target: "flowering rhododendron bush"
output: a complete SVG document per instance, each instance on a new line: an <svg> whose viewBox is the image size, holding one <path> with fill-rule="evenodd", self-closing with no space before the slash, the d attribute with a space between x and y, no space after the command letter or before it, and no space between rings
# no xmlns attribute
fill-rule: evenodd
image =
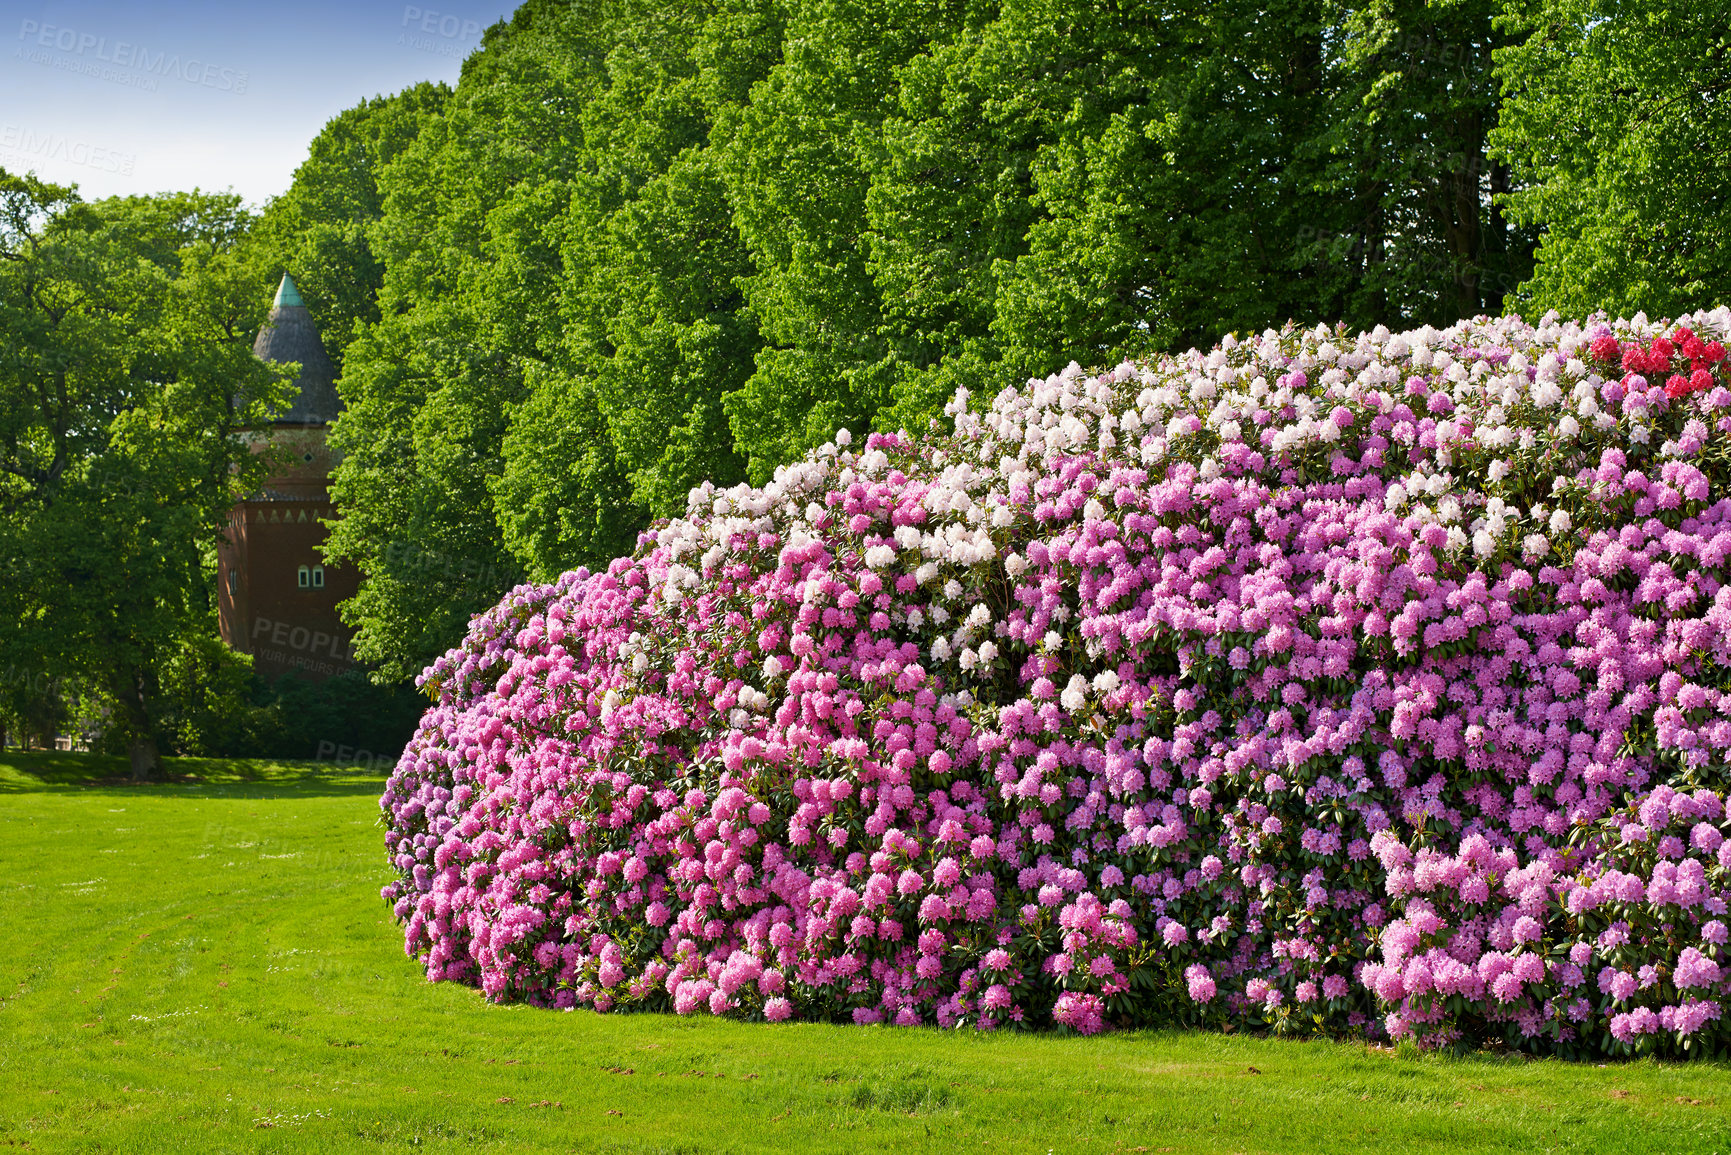
<svg viewBox="0 0 1731 1155"><path fill-rule="evenodd" d="M1716 1053L1728 1040L1726 768L1731 756L1731 503L1724 492L1731 420L1724 309L1673 323L1484 319L1398 335L1291 329L1090 377L1073 368L973 408L958 394L951 432L834 440L762 487L695 491L687 517L645 534L635 556L512 594L423 676L435 700L382 796L397 879L384 890L428 974L533 1004L951 1026L1249 1025L1581 1052Z"/></svg>

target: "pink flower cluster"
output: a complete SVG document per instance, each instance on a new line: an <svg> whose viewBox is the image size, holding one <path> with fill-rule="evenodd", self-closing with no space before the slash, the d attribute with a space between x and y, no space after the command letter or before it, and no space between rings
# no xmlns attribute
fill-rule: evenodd
<svg viewBox="0 0 1731 1155"><path fill-rule="evenodd" d="M1722 309L1672 324L1487 318L1403 334L1289 329L1088 377L1075 367L975 408L959 393L948 432L834 440L760 488L694 491L687 516L646 533L635 556L513 593L423 676L434 702L381 799L397 878L384 891L429 976L544 1005L943 1026L1257 1023L1280 1032L1354 1032L1573 1051L1695 1053L1724 1045L1731 851L1722 834L1731 739L1731 502L1722 494L1731 406ZM1642 371L1692 355L1688 390L1648 384Z"/></svg>

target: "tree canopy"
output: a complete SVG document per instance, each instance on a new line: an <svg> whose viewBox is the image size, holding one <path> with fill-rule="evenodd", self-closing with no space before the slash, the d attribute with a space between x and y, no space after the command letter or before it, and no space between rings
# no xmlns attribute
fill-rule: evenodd
<svg viewBox="0 0 1731 1155"><path fill-rule="evenodd" d="M621 0L581 5L532 0L487 34L449 99L419 98L394 111L421 123L377 174L378 209L363 231L381 269L377 304L345 351L335 554L361 565L368 582L349 608L361 653L392 678L415 673L513 582L607 561L702 481L760 480L837 429L923 425L962 382L983 393L1077 359L1099 362L1308 316L1370 326L1383 320L1440 321L1494 307L1528 271L1533 234L1514 227L1491 200L1509 176L1485 151L1499 107L1491 54L1506 42L1493 0L1338 9L1315 0L1209 6L900 0L894 3Z"/></svg>
<svg viewBox="0 0 1731 1155"><path fill-rule="evenodd" d="M54 685L76 678L104 697L113 712L110 724L128 739L136 775L153 769L172 679L215 636L210 560L235 498L258 483L263 465L238 432L288 401L291 372L259 362L250 351L268 294L234 257L248 218L233 195L183 194L83 202L72 189L0 171L0 400L0 600L0 657L8 669L35 672Z"/></svg>
<svg viewBox="0 0 1731 1155"><path fill-rule="evenodd" d="M1515 218L1543 228L1535 275L1520 295L1538 305L1576 312L1597 310L1673 315L1703 305L1725 302L1731 283L1731 22L1723 6L1598 0L1510 0L1500 22L1511 38L1499 57L1507 96L1493 145L1513 167L1517 184L1507 201Z"/></svg>
<svg viewBox="0 0 1731 1155"><path fill-rule="evenodd" d="M1090 2L1067 0L531 0L486 33L454 88L425 84L348 109L315 139L291 189L251 221L207 207L197 219L225 229L235 283L294 273L342 373L332 557L357 563L366 580L344 611L380 680L407 680L459 637L469 619L517 583L611 560L702 482L759 482L837 430L922 428L961 384L982 398L1074 359L1095 365L1303 319L1366 328L1434 323L1506 308L1675 312L1723 300L1731 275L1727 244L1727 32L1711 11L1605 0ZM144 263L175 284L187 241L162 222ZM112 232L133 208L64 210Z"/></svg>

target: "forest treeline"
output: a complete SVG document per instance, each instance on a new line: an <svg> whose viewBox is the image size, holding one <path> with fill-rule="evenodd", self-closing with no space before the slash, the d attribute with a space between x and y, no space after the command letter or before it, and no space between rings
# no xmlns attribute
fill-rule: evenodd
<svg viewBox="0 0 1731 1155"><path fill-rule="evenodd" d="M352 611L361 653L392 678L414 674L519 576L540 579L625 552L651 519L681 511L694 484L759 480L843 427L920 428L964 382L978 395L1064 366L1199 344L1287 320L1421 325L1512 308L1673 312L1723 299L1727 282L1727 31L1706 9L1598 0L1149 3L738 0L528 4L486 37L448 98L420 90L337 118L267 219L300 245L282 249L343 366L336 550L368 575Z"/></svg>
<svg viewBox="0 0 1731 1155"><path fill-rule="evenodd" d="M262 319L274 276L293 273L340 370L338 520L328 550L366 575L346 614L379 681L411 678L509 586L622 554L653 519L678 512L699 482L758 481L842 428L921 428L964 383L978 396L1062 367L1197 345L1287 321L1414 325L1503 310L1670 314L1725 301L1731 281L1731 35L1719 7L1619 0L1439 0L1222 2L851 0L531 0L485 34L454 89L426 84L342 112L315 139L289 190L222 236L237 332ZM6 244L26 247L64 207L16 217Z"/></svg>

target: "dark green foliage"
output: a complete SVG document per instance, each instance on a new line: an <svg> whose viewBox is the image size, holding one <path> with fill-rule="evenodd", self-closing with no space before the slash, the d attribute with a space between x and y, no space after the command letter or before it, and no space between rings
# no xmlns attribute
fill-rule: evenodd
<svg viewBox="0 0 1731 1155"><path fill-rule="evenodd" d="M53 749L56 736L67 731L74 715L76 687L69 685L65 678L14 660L0 675L0 745L11 744L26 748Z"/></svg>
<svg viewBox="0 0 1731 1155"><path fill-rule="evenodd" d="M220 752L228 755L347 762L359 759L377 770L393 762L413 732L427 700L406 684L377 685L361 671L337 675L321 683L304 680L291 673L270 683L254 677L248 691L255 722L244 743Z"/></svg>
<svg viewBox="0 0 1731 1155"><path fill-rule="evenodd" d="M1513 187L1507 165L1487 156L1487 136L1497 123L1500 104L1492 57L1510 38L1495 26L1501 0L1459 0L1444 4L1402 0L1345 10L1336 35L1323 33L1331 90L1316 142L1322 150L1320 222L1300 255L1328 281L1337 310L1320 314L1359 327L1404 321L1445 325L1465 316L1502 312L1502 300L1530 274L1534 231L1513 228L1496 199Z"/></svg>
<svg viewBox="0 0 1731 1155"><path fill-rule="evenodd" d="M408 684L375 684L364 671L352 671L316 683L292 673L271 681L254 674L250 658L228 649L212 635L192 636L164 663L160 677L162 695L156 718L158 748L165 754L201 757L304 759L351 762L358 757L375 770L394 761L412 733L427 700ZM91 719L97 749L123 751L122 735L104 729L101 716Z"/></svg>
<svg viewBox="0 0 1731 1155"><path fill-rule="evenodd" d="M250 752L261 723L249 700L253 675L250 657L232 651L211 632L188 635L162 662L158 677L162 698L153 720L157 747L166 754L218 756ZM113 749L117 744L105 730L99 747Z"/></svg>
<svg viewBox="0 0 1731 1155"><path fill-rule="evenodd" d="M57 686L76 683L110 705L106 728L130 747L135 775L151 773L171 691L165 684L179 655L214 634L211 559L235 497L258 484L263 466L238 435L287 398L285 374L254 359L249 348L269 295L236 257L235 248L249 221L235 197L180 194L83 203L73 191L0 171L0 489L0 666L38 673Z"/></svg>
<svg viewBox="0 0 1731 1155"><path fill-rule="evenodd" d="M361 670L314 682L292 673L272 681L254 674L250 657L230 650L212 635L191 635L159 665L152 736L161 755L182 757L303 759L350 763L361 761L374 770L389 767L408 740L427 702L411 685L377 685ZM55 733L69 733L96 752L126 754L132 740L128 728L111 724L115 714L113 699L88 685L55 686L56 695L38 699L54 710L52 729L14 728L7 731L14 743L50 747Z"/></svg>

